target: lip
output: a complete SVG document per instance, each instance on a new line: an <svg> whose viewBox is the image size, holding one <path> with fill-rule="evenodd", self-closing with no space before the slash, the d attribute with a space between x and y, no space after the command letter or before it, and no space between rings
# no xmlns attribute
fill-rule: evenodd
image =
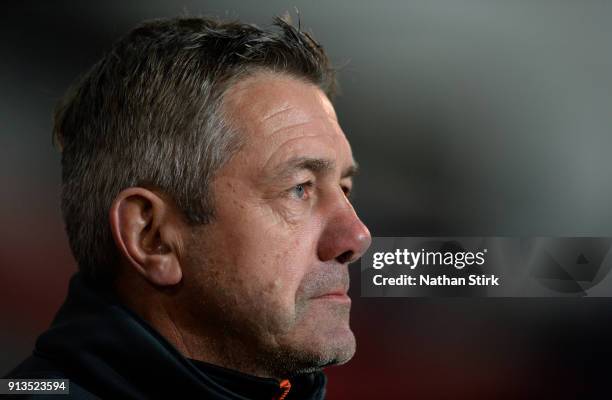
<svg viewBox="0 0 612 400"><path fill-rule="evenodd" d="M344 292L330 292L332 293L327 293L323 295L312 298L314 299L327 300L331 301L346 302L351 302L351 300L349 296Z"/></svg>

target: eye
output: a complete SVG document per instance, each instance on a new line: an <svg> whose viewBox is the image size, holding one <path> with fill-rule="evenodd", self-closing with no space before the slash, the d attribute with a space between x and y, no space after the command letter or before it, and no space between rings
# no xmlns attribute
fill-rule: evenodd
<svg viewBox="0 0 612 400"><path fill-rule="evenodd" d="M313 184L310 182L306 182L297 185L291 188L291 194L297 198L301 200L306 200L308 197L308 191L307 189Z"/></svg>
<svg viewBox="0 0 612 400"><path fill-rule="evenodd" d="M341 185L341 188L346 197L350 199L352 194L352 192L351 187L343 185Z"/></svg>

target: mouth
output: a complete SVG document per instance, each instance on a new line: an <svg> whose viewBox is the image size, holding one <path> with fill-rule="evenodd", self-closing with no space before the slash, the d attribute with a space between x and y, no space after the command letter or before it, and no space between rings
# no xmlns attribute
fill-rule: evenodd
<svg viewBox="0 0 612 400"><path fill-rule="evenodd" d="M314 300L323 300L341 302L350 303L351 301L350 297L347 295L346 291L340 290L336 291L334 291L326 293L322 295L311 298Z"/></svg>

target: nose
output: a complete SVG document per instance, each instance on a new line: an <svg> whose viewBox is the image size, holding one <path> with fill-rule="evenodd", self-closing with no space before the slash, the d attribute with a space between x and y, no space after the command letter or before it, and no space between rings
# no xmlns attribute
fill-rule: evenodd
<svg viewBox="0 0 612 400"><path fill-rule="evenodd" d="M359 218L351 205L346 201L345 206L333 211L326 224L318 243L318 256L321 261L328 261L335 260L342 264L351 263L359 259L371 244L371 236L369 230Z"/></svg>

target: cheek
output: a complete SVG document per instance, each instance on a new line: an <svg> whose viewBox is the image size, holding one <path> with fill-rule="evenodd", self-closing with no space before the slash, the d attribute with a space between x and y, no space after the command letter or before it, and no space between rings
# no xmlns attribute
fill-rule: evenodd
<svg viewBox="0 0 612 400"><path fill-rule="evenodd" d="M290 222L280 216L277 209L269 204L254 200L248 191L243 191L246 195L223 199L218 199L217 217L210 227L210 234L216 238L210 244L211 252L215 254L216 264L223 265L223 270L220 274L226 290L233 293L244 312L264 314L273 319L282 319L285 325L295 318L296 294L304 277L318 262L316 248L319 229L315 219L311 216Z"/></svg>
<svg viewBox="0 0 612 400"><path fill-rule="evenodd" d="M257 224L259 230L241 237L235 250L233 262L238 269L237 273L241 275L241 285L249 300L261 315L267 315L271 320L270 327L272 331L281 332L292 328L299 316L300 306L299 291L304 279L317 263L316 254L316 230L312 227L306 226L301 229L288 228L286 224L279 224L269 219L261 219Z"/></svg>
<svg viewBox="0 0 612 400"><path fill-rule="evenodd" d="M261 230L242 237L234 251L235 256L232 262L240 269L239 274L245 276L245 284L249 286L254 295L276 301L286 307L293 307L295 300L295 294L303 278L314 262L312 242L308 236L301 233L282 229L282 225L269 225L261 222L260 226Z"/></svg>

